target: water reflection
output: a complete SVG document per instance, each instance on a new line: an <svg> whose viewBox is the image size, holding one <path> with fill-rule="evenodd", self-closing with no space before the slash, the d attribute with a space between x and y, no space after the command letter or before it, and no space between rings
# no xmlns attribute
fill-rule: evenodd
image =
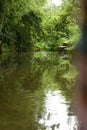
<svg viewBox="0 0 87 130"><path fill-rule="evenodd" d="M68 130L72 130L76 128L76 119L72 112L71 105L71 81L73 77L71 76L72 71L72 67L68 60L64 60L59 57L57 53L48 53L42 52L40 53L36 53L13 55L7 57L3 56L1 57L0 62L0 130L55 130L59 129L60 130L64 130L65 128ZM66 72L67 69L67 74Z"/></svg>
<svg viewBox="0 0 87 130"><path fill-rule="evenodd" d="M68 114L68 105L65 105L68 103L64 100L66 99L62 96L60 91L48 91L47 95L46 93L45 106L45 112L43 114L42 119L39 121L42 125L43 123L46 127L46 130L59 130L57 129L62 130L66 129L69 130L75 130L77 127L77 123L76 125L77 120L75 116L73 116L69 117Z"/></svg>

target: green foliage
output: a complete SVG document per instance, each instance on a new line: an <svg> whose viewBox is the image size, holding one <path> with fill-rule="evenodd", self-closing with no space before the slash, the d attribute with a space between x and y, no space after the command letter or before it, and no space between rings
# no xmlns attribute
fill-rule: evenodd
<svg viewBox="0 0 87 130"><path fill-rule="evenodd" d="M78 13L80 9L79 4L76 0L74 2L67 0L63 0L61 6L49 5L47 7L47 3L46 0L39 0L41 1L33 0L18 0L20 1L14 0L0 0L0 46L0 52L2 52L4 47L8 50L19 52L22 51L38 51L42 50L51 51L57 51L59 47L59 46L63 45L64 42L72 44L78 39L79 33L80 35L78 25L79 25L78 21L79 21L77 16L76 13L77 11ZM66 45L70 46L69 44Z"/></svg>
<svg viewBox="0 0 87 130"><path fill-rule="evenodd" d="M47 20L49 19L48 23L47 25L45 21L44 23L44 27L46 32L45 31L46 37L46 41L45 41L48 45L49 49L52 51L58 50L58 47L64 43L64 42L69 43L75 43L77 41L79 34L79 28L77 24L76 23L75 14L74 14L76 10L76 9L77 8L73 7L73 3L67 0L65 4L65 2L62 3L61 7L54 7L53 5L53 9L48 11L48 16ZM74 38L73 40L73 36L76 36L75 40ZM50 13L50 17L49 15ZM68 43L67 45L69 45Z"/></svg>
<svg viewBox="0 0 87 130"><path fill-rule="evenodd" d="M36 13L38 12L31 11L27 13L22 16L22 20L20 22L18 26L15 30L16 34L16 49L18 49L18 51L29 51L33 50L33 47L36 42L40 40L41 34L41 29L42 31L41 26L41 19L42 21L40 14Z"/></svg>
<svg viewBox="0 0 87 130"><path fill-rule="evenodd" d="M40 6L42 6L44 2L40 1L40 4L35 1L36 2L31 1L27 1L19 0L21 1L11 0L10 1L4 0L0 0L0 18L1 16L0 25L0 48L1 50L4 45L4 44L8 45L8 49L20 52L18 51L27 51L27 50L31 51L33 47L36 42L37 40L38 42L40 35L41 37L41 17L39 12L35 10L34 11L34 7L36 7L36 4ZM41 7L38 7L38 11L39 9ZM28 4L28 8L26 8L27 6Z"/></svg>

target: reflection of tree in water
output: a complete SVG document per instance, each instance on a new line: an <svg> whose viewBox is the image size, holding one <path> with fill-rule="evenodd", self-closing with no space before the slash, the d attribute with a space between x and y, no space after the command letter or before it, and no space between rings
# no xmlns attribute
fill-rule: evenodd
<svg viewBox="0 0 87 130"><path fill-rule="evenodd" d="M7 59L2 62L1 62L0 66L1 72L0 78L1 82L0 83L2 88L6 87L5 88L5 90L10 88L12 88L12 91L19 88L24 89L32 90L33 89L37 89L38 86L41 85L41 80L43 73L45 69L46 68L42 67L41 66L38 62L34 62L33 56L31 55L32 54L28 55L24 54L26 55L18 55L14 57L14 61L12 56L12 60L11 57Z"/></svg>
<svg viewBox="0 0 87 130"><path fill-rule="evenodd" d="M63 60L60 59L60 61L57 67L55 77L56 82L59 84L59 89L65 91L67 93L72 89L72 85L74 76L75 75L74 70L72 74L72 69L73 69L69 61L65 60L61 59Z"/></svg>
<svg viewBox="0 0 87 130"><path fill-rule="evenodd" d="M41 116L40 116L42 111L42 107L43 93L42 91L38 91L38 89L41 85L41 78L43 74L44 70L44 68L39 69L41 68L40 67L37 62L33 63L33 57L32 55L28 55L24 54L26 55L18 55L14 57L8 57L8 59L3 59L0 65L0 73L1 71L0 78L0 129L7 130L17 130L21 129L25 130L36 130L39 126L38 121Z"/></svg>
<svg viewBox="0 0 87 130"><path fill-rule="evenodd" d="M52 84L53 86L54 84L54 88L56 84L56 89L60 90L62 95L65 97L66 102L68 102L67 107L68 107L67 110L68 108L67 112L68 110L68 115L73 115L72 104L72 91L73 83L73 79L75 75L73 66L70 64L69 59L67 60L61 58L61 56L58 56L58 53L47 53L43 61L44 61L44 65L46 66L45 76L43 77L45 77L43 83L44 81L45 86L46 85L48 84L48 88L50 88Z"/></svg>
<svg viewBox="0 0 87 130"><path fill-rule="evenodd" d="M72 66L69 61L70 60L66 60L60 59L60 63L58 64L55 76L55 79L58 84L58 87L61 91L61 93L65 98L68 103L67 105L68 107L68 115L71 116L73 115L73 112L72 107L73 109L72 104L72 96L73 84L73 80L75 75L74 70Z"/></svg>
<svg viewBox="0 0 87 130"><path fill-rule="evenodd" d="M26 54L14 55L7 58L1 58L0 63L0 112L0 129L7 130L21 130L19 129L28 130L35 130L39 129L37 128L46 129L44 128L38 124L39 119L40 119L43 112L44 105L43 101L45 97L44 94L44 90L47 85L57 84L57 88L61 90L62 95L67 99L65 100L71 100L70 86L71 80L69 80L65 74L70 72L69 68L71 67L68 61L62 60L60 56L59 58L57 53L49 53L37 54L29 53L31 54ZM71 111L71 109L69 106L69 111Z"/></svg>

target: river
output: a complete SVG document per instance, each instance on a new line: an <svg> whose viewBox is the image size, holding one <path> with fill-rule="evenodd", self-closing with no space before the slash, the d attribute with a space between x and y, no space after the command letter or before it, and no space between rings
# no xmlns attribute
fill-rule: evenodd
<svg viewBox="0 0 87 130"><path fill-rule="evenodd" d="M58 53L54 53L38 52L37 53L19 54L12 55L10 56L6 56L4 55L0 57L0 130L77 130L78 123L77 118L73 110L71 93L72 93L71 89L72 87L74 75L75 75L73 71L73 67L71 64L69 59L65 57L61 56L60 57Z"/></svg>

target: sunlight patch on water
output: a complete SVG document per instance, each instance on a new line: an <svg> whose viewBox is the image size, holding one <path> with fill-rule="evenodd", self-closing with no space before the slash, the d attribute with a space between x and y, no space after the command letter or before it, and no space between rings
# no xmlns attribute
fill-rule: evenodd
<svg viewBox="0 0 87 130"><path fill-rule="evenodd" d="M59 130L57 129L62 130L66 130L64 129L69 130L74 130L74 129L76 130L77 123L76 125L77 120L76 122L76 117L74 116L70 116L69 117L68 112L67 108L68 110L68 105L65 104L67 103L64 98L61 94L60 91L48 91L47 95L46 93L45 108L45 112L43 114L42 119L40 119L39 123L45 126L46 126L46 130Z"/></svg>

